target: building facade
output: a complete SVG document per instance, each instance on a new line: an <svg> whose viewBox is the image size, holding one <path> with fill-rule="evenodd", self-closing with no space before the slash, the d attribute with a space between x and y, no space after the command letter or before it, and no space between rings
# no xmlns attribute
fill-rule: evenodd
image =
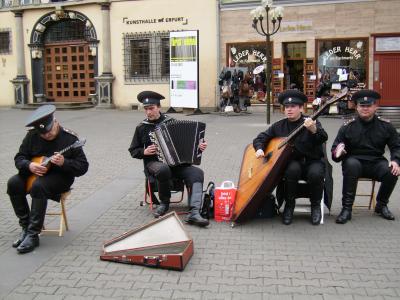
<svg viewBox="0 0 400 300"><path fill-rule="evenodd" d="M135 96L142 90L156 90L167 97L163 105L169 107L170 79L170 32L193 31L198 32L198 91L200 107L215 107L216 79L218 58L215 50L218 46L217 33L217 14L218 6L215 0L192 1L176 0L165 1L157 0L96 1L90 0L74 1L24 0L2 0L0 12L0 80L0 105L8 106L47 101L62 102L80 102L95 101L98 106L128 108L139 105Z"/></svg>
<svg viewBox="0 0 400 300"><path fill-rule="evenodd" d="M344 85L371 87L382 94L380 106L400 106L400 99L396 90L400 82L398 70L400 66L400 0L345 0L341 1L331 0L324 1L274 0L274 6L280 5L284 7L284 14L280 29L272 38L272 91L275 98L283 90L295 86L305 92L311 102L316 96L320 87L325 83L336 90ZM228 67L245 67L251 72L254 68L265 63L265 37L259 35L252 27L252 18L249 11L261 4L257 1L221 0L220 25L221 38L220 45L220 65Z"/></svg>

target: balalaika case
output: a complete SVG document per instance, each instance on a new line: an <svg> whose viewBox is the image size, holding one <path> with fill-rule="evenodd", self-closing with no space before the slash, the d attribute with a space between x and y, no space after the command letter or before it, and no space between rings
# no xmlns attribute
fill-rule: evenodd
<svg viewBox="0 0 400 300"><path fill-rule="evenodd" d="M105 242L100 259L103 260L154 267L178 270L183 270L193 254L193 241L185 229L175 212L171 212L150 223L138 228L127 232L109 241Z"/></svg>

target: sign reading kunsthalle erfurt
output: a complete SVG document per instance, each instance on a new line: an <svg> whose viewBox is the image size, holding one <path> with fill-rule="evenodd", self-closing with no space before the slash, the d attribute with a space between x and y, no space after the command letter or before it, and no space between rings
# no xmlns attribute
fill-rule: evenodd
<svg viewBox="0 0 400 300"><path fill-rule="evenodd" d="M136 19L131 19L127 17L123 17L122 19L122 23L129 25L147 24L166 23L181 23L185 26L188 22L188 18L184 17L164 17L156 18Z"/></svg>
<svg viewBox="0 0 400 300"><path fill-rule="evenodd" d="M198 108L198 101L199 97L198 92L198 65L199 67L198 52L199 47L198 40L198 31L180 31L176 32L170 32L170 102L171 107Z"/></svg>

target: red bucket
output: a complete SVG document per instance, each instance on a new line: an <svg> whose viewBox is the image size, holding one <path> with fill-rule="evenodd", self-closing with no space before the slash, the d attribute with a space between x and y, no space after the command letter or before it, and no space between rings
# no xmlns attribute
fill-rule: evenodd
<svg viewBox="0 0 400 300"><path fill-rule="evenodd" d="M216 187L214 193L215 198L214 199L214 218L216 222L230 221L232 216L232 211L235 199L236 193L236 189L233 182L229 181L224 181L220 187Z"/></svg>

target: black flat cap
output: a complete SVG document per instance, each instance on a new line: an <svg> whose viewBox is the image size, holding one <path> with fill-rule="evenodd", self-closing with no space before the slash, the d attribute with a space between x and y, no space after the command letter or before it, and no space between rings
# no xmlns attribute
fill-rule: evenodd
<svg viewBox="0 0 400 300"><path fill-rule="evenodd" d="M33 112L28 118L26 122L26 127L30 127L33 126L39 133L44 134L50 131L52 127L54 120L53 112L54 113L56 109L57 108L53 105L42 105Z"/></svg>
<svg viewBox="0 0 400 300"><path fill-rule="evenodd" d="M305 95L301 92L297 90L286 90L279 95L278 100L282 105L287 105L291 104L302 105L308 100L307 96Z"/></svg>
<svg viewBox="0 0 400 300"><path fill-rule="evenodd" d="M151 91L143 91L137 95L137 100L143 104L143 106L156 105L160 105L160 100L165 99L165 97L155 92Z"/></svg>
<svg viewBox="0 0 400 300"><path fill-rule="evenodd" d="M360 105L369 105L373 104L382 97L381 96L378 92L377 92L373 90L361 90L353 94L351 100Z"/></svg>

